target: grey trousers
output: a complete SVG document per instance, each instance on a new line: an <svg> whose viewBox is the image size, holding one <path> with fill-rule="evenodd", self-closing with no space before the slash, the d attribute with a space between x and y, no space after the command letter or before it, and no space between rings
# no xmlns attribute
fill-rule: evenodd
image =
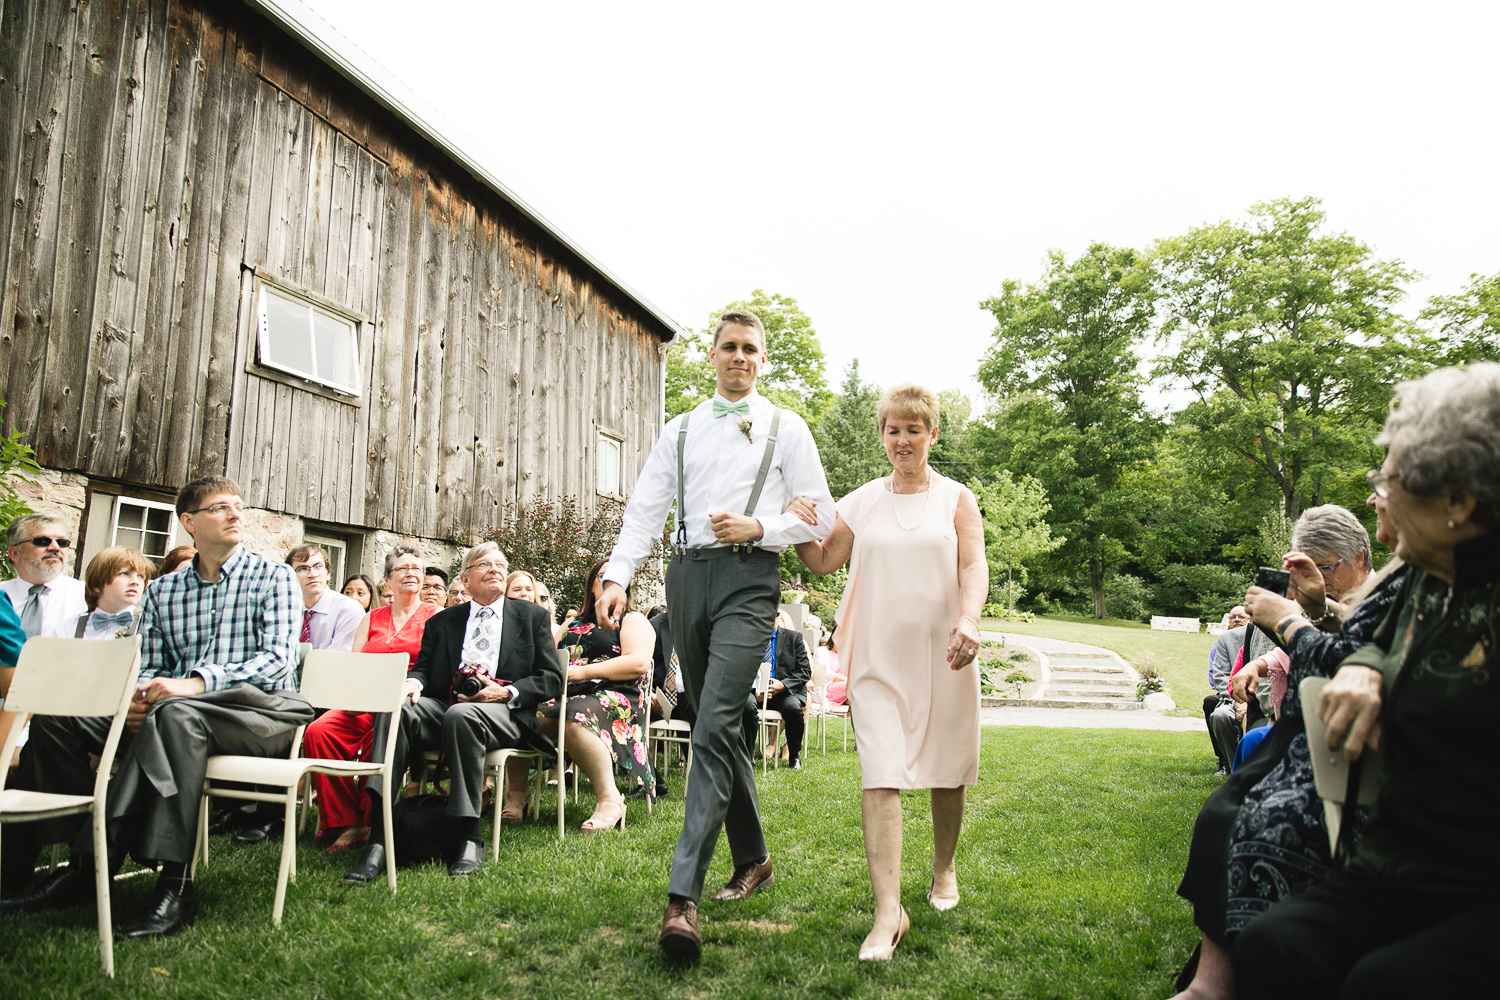
<svg viewBox="0 0 1500 1000"><path fill-rule="evenodd" d="M453 818L475 818L479 816L483 789L483 759L487 752L505 747L524 749L537 745L546 746L545 741L529 732L523 732L507 705L483 703L467 703L450 706L441 699L424 697L403 707L394 756L393 773L399 777L406 771L410 755L440 749L445 753L450 769L450 788L446 813ZM372 747L383 748L388 728L388 715L379 715L375 721ZM380 776L374 776L367 783L367 792L377 795L385 794Z"/></svg>
<svg viewBox="0 0 1500 1000"><path fill-rule="evenodd" d="M211 718L190 698L173 698L159 704L154 711L160 746L170 764L176 794L162 796L146 781L127 781L139 744L126 731L120 755L120 770L110 784L108 832L112 862L118 863L126 850L141 860L187 862L192 859L207 758L219 754L284 758L290 750L295 724L267 733L277 725L254 719L247 725L225 718ZM88 755L102 751L112 719L106 718L36 717L16 781L17 787L69 794L90 794L95 780ZM66 818L39 824L37 843L71 840L73 853L92 858L94 847L87 816Z"/></svg>
<svg viewBox="0 0 1500 1000"><path fill-rule="evenodd" d="M674 855L668 893L698 901L721 827L726 832L735 866L757 861L768 853L760 821L753 767L741 727L748 697L772 632L780 591L777 554L753 549L745 558L727 548L693 549L669 560L666 587L673 643L682 671L686 696L698 714L692 731L693 769L687 792L684 826Z"/></svg>

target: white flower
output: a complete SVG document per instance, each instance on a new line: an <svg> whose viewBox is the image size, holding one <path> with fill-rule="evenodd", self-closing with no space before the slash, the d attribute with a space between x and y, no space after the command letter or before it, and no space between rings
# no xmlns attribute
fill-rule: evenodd
<svg viewBox="0 0 1500 1000"><path fill-rule="evenodd" d="M746 436L747 440L753 443L752 430L752 421L747 417L739 420L737 426L740 431Z"/></svg>

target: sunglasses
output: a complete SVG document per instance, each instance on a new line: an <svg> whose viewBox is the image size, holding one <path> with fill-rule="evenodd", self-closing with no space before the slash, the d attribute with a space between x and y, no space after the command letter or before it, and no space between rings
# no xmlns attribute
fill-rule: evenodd
<svg viewBox="0 0 1500 1000"><path fill-rule="evenodd" d="M38 535L27 540L33 546L44 549L55 543L61 549L66 549L70 546L71 542L69 538L61 536L53 537Z"/></svg>

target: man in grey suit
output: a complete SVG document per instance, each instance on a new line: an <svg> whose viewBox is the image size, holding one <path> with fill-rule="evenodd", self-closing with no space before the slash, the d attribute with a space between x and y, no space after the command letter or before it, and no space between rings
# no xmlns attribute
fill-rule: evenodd
<svg viewBox="0 0 1500 1000"><path fill-rule="evenodd" d="M607 567L600 609L609 627L617 627L628 603L624 589L660 534L669 508L677 502L677 533L666 581L672 640L682 672L685 696L698 713L693 732L694 771L688 784L684 826L674 857L659 945L669 957L695 961L701 950L696 908L721 826L729 838L734 874L714 899L740 899L771 883L773 870L760 823L750 752L742 736L741 721L773 624L780 593L778 554L790 544L826 538L834 524L833 502L811 433L799 415L779 409L755 391L757 374L766 357L764 326L755 314L738 310L721 316L709 354L718 382L716 396L668 423L642 468ZM783 510L799 495L814 502L819 516L814 526Z"/></svg>

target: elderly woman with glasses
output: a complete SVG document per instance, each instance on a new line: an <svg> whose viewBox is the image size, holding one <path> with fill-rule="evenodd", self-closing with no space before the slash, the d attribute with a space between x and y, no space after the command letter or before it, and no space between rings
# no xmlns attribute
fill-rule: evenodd
<svg viewBox="0 0 1500 1000"><path fill-rule="evenodd" d="M1357 997L1480 996L1489 993L1494 935L1500 927L1500 882L1493 851L1500 820L1500 774L1493 762L1493 724L1500 712L1497 648L1500 640L1500 419L1500 364L1477 363L1461 369L1442 369L1398 387L1395 406L1377 443L1389 446L1385 463L1370 482L1397 537L1396 552L1409 566L1400 594L1369 642L1346 657L1314 709L1327 726L1327 747L1353 761L1369 750L1381 750L1384 784L1347 865L1294 899L1281 902L1247 925L1233 945L1234 979L1238 997Z"/></svg>
<svg viewBox="0 0 1500 1000"><path fill-rule="evenodd" d="M1242 927L1276 902L1295 895L1322 878L1331 867L1322 807L1315 788L1297 685L1306 676L1331 676L1343 658L1366 642L1394 601L1400 585L1399 560L1377 575L1369 574L1372 557L1369 535L1361 522L1343 507L1327 505L1306 510L1293 528L1292 551L1282 561L1291 578L1287 597L1256 586L1248 591L1245 607L1261 626L1281 630L1287 649L1250 663L1234 677L1235 696L1242 701L1259 687L1275 691L1272 702L1281 715L1263 742L1208 799L1198 817L1179 894L1194 904L1194 921L1202 933L1199 950L1180 975L1178 984L1186 997L1228 997L1232 986L1229 948ZM1377 539L1388 546L1395 542L1378 497L1370 496L1377 518ZM1267 680L1256 665L1279 658L1286 671Z"/></svg>

